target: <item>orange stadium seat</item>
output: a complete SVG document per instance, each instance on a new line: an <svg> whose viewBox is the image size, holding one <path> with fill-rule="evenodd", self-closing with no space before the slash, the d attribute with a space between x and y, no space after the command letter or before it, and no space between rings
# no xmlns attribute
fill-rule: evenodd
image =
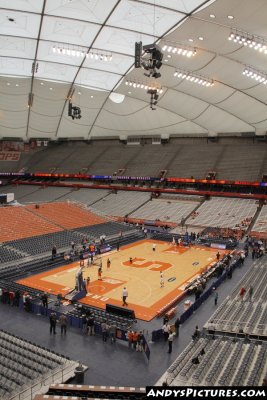
<svg viewBox="0 0 267 400"><path fill-rule="evenodd" d="M42 235L48 233L52 233L57 232L62 230L60 227L55 225L51 222L44 219L39 216L28 211L26 207L8 207L0 208L0 216L1 224L0 241L3 242L35 236Z"/></svg>
<svg viewBox="0 0 267 400"><path fill-rule="evenodd" d="M41 204L37 210L34 205L28 205L27 208L32 211L36 214L46 219L59 226L63 229L71 229L80 227L100 224L105 222L107 220L86 210L84 210L80 207L71 203L59 202L54 203L49 203Z"/></svg>

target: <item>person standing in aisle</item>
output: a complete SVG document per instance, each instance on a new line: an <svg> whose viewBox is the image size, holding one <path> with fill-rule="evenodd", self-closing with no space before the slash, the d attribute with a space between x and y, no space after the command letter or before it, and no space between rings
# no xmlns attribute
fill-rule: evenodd
<svg viewBox="0 0 267 400"><path fill-rule="evenodd" d="M175 332L170 332L168 338L168 345L169 347L168 352L169 354L172 353L172 347L173 341L175 334Z"/></svg>

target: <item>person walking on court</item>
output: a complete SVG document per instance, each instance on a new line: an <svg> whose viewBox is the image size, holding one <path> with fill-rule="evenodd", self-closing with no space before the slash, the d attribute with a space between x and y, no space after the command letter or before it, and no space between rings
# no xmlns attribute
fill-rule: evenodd
<svg viewBox="0 0 267 400"><path fill-rule="evenodd" d="M101 265L98 269L98 280L102 280L102 270Z"/></svg>
<svg viewBox="0 0 267 400"><path fill-rule="evenodd" d="M111 262L109 258L107 260L107 269L109 269L111 265Z"/></svg>
<svg viewBox="0 0 267 400"><path fill-rule="evenodd" d="M128 291L126 287L124 287L122 292L122 296L123 304L121 305L126 306L128 306L128 303L126 302L128 295Z"/></svg>
<svg viewBox="0 0 267 400"><path fill-rule="evenodd" d="M162 271L160 271L160 287L163 288L164 286L164 275Z"/></svg>
<svg viewBox="0 0 267 400"><path fill-rule="evenodd" d="M152 248L152 249L155 253L156 249L156 245L157 244L153 243Z"/></svg>
<svg viewBox="0 0 267 400"><path fill-rule="evenodd" d="M62 314L61 314L59 318L59 322L61 329L61 334L64 334L62 333L66 334L67 326L67 321L68 323L66 315Z"/></svg>
<svg viewBox="0 0 267 400"><path fill-rule="evenodd" d="M170 332L168 338L168 352L169 354L172 353L172 347L173 341L175 334L175 332Z"/></svg>
<svg viewBox="0 0 267 400"><path fill-rule="evenodd" d="M220 253L218 251L216 255L217 263L219 261L220 257Z"/></svg>

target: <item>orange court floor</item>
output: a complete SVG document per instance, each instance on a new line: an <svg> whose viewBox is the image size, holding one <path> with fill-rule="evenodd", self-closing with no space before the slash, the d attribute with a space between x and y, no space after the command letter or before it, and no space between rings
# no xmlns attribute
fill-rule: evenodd
<svg viewBox="0 0 267 400"><path fill-rule="evenodd" d="M122 307L122 291L125 286L128 291L128 308L133 309L137 318L148 321L154 318L160 311L164 307L175 299L181 297L187 284L211 266L216 260L217 249L194 246L189 247L175 246L171 243L146 239L123 247L118 251L107 252L101 256L102 266L102 273L101 280L98 279L98 265L87 266L87 260L83 272L83 278L90 277L90 282L87 287L88 293L80 302L94 307L105 309L106 304L111 304ZM45 291L49 293L64 295L75 287L75 276L80 267L79 261L16 281L27 286ZM227 251L219 250L222 257ZM108 258L110 262L110 267L106 266ZM164 279L159 278L161 271ZM157 247L153 251L153 244ZM163 280L163 287L160 286Z"/></svg>

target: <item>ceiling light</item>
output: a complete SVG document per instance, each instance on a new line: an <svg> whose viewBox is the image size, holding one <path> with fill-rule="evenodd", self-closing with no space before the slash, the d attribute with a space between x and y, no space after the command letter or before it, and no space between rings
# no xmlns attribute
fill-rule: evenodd
<svg viewBox="0 0 267 400"><path fill-rule="evenodd" d="M14 86L18 87L20 85L18 83Z"/></svg>
<svg viewBox="0 0 267 400"><path fill-rule="evenodd" d="M78 95L81 95L81 92L78 92Z"/></svg>
<svg viewBox="0 0 267 400"><path fill-rule="evenodd" d="M42 83L41 81L40 85L44 85L43 81Z"/></svg>
<svg viewBox="0 0 267 400"><path fill-rule="evenodd" d="M193 83L197 83L203 86L210 87L211 87L214 85L214 81L212 79L208 79L194 74L190 72L184 71L175 71L174 76L178 78L181 78Z"/></svg>
<svg viewBox="0 0 267 400"><path fill-rule="evenodd" d="M193 42L193 39L191 38L189 38L188 41Z"/></svg>
<svg viewBox="0 0 267 400"><path fill-rule="evenodd" d="M255 80L259 83L267 84L267 74L266 74L263 72L256 71L255 69L250 67L246 67L243 71L242 74L250 78Z"/></svg>
<svg viewBox="0 0 267 400"><path fill-rule="evenodd" d="M230 15L228 15L227 18L231 20L235 19L234 18L234 16Z"/></svg>
<svg viewBox="0 0 267 400"><path fill-rule="evenodd" d="M266 39L256 36L254 36L248 33L240 31L232 31L229 36L228 39L229 41L233 41L234 43L238 43L246 47L247 46L250 48L254 48L254 50L257 50L262 53L267 54L267 43Z"/></svg>
<svg viewBox="0 0 267 400"><path fill-rule="evenodd" d="M126 80L124 85L131 86L138 89L138 88L146 90L154 90L158 93L162 93L163 91L162 87L155 81L153 81L149 84L144 83L136 80L136 81L131 80Z"/></svg>
<svg viewBox="0 0 267 400"><path fill-rule="evenodd" d="M131 91L128 91L128 94L131 94Z"/></svg>
<svg viewBox="0 0 267 400"><path fill-rule="evenodd" d="M211 17L209 18L213 18L213 19L217 17L213 14L208 15Z"/></svg>
<svg viewBox="0 0 267 400"><path fill-rule="evenodd" d="M50 87L49 90L52 91L53 89L54 88Z"/></svg>
<svg viewBox="0 0 267 400"><path fill-rule="evenodd" d="M7 84L7 86L10 86L11 85L8 81Z"/></svg>
<svg viewBox="0 0 267 400"><path fill-rule="evenodd" d="M181 46L177 47L177 45L168 45L166 44L162 47L162 51L167 50L168 54L169 53L181 55L189 57L194 56L196 53L196 49L189 47L185 46ZM166 56L171 59L171 55L169 54Z"/></svg>
<svg viewBox="0 0 267 400"><path fill-rule="evenodd" d="M93 98L95 96L92 95L89 97Z"/></svg>
<svg viewBox="0 0 267 400"><path fill-rule="evenodd" d="M200 36L198 39L201 41L205 40L204 39L204 38Z"/></svg>
<svg viewBox="0 0 267 400"><path fill-rule="evenodd" d="M88 52L87 48L83 48L77 47L74 48L66 47L63 45L53 45L52 50L53 53L70 56L84 58L84 57L88 58L90 55L91 59L93 59L98 60L98 59L106 61L111 61L112 59L112 54L109 52L104 52L97 50L91 49L88 54Z"/></svg>

